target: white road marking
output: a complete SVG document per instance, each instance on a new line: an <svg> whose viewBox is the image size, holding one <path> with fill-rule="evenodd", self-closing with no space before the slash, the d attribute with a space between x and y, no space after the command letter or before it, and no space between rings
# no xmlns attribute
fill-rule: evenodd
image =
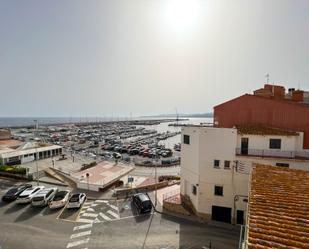
<svg viewBox="0 0 309 249"><path fill-rule="evenodd" d="M98 205L99 204L91 204L91 207L94 207Z"/></svg>
<svg viewBox="0 0 309 249"><path fill-rule="evenodd" d="M72 234L70 238L73 239L84 236L90 235L91 234L91 230L87 230L89 231L79 232L81 233Z"/></svg>
<svg viewBox="0 0 309 249"><path fill-rule="evenodd" d="M111 204L107 203L108 206L113 209L117 211L118 211L118 207Z"/></svg>
<svg viewBox="0 0 309 249"><path fill-rule="evenodd" d="M84 229L91 228L93 224L91 222L90 224L80 225L82 226L77 226L73 228L73 231L80 230Z"/></svg>
<svg viewBox="0 0 309 249"><path fill-rule="evenodd" d="M98 214L92 213L83 213L82 216L85 217L97 217Z"/></svg>
<svg viewBox="0 0 309 249"><path fill-rule="evenodd" d="M89 208L85 211L90 212L94 212L96 211L92 208Z"/></svg>
<svg viewBox="0 0 309 249"><path fill-rule="evenodd" d="M88 243L90 239L91 238L87 238L82 240L72 242L67 244L67 247L66 248L76 247L77 246Z"/></svg>
<svg viewBox="0 0 309 249"><path fill-rule="evenodd" d="M93 223L93 220L80 218L78 221L78 222L85 223Z"/></svg>
<svg viewBox="0 0 309 249"><path fill-rule="evenodd" d="M106 200L97 200L94 202L101 203L108 203L108 201Z"/></svg>
<svg viewBox="0 0 309 249"><path fill-rule="evenodd" d="M118 216L120 215L110 210L109 210L106 212L117 219L121 218Z"/></svg>
<svg viewBox="0 0 309 249"><path fill-rule="evenodd" d="M100 213L99 214L103 219L108 220L112 220L112 219L105 215L106 214Z"/></svg>

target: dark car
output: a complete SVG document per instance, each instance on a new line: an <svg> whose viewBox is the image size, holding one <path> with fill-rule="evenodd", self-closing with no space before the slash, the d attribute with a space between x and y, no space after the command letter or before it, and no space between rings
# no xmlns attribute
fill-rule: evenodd
<svg viewBox="0 0 309 249"><path fill-rule="evenodd" d="M147 195L142 193L138 193L133 196L133 202L137 209L139 213L146 213L151 212L152 208L152 203L148 196Z"/></svg>
<svg viewBox="0 0 309 249"><path fill-rule="evenodd" d="M30 184L24 184L17 187L14 187L10 189L3 195L2 200L5 201L12 201L16 200L19 195L25 190L32 187L32 185Z"/></svg>

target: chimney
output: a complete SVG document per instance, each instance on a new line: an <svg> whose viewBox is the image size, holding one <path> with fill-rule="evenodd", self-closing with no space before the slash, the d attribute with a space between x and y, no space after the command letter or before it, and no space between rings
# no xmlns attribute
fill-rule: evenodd
<svg viewBox="0 0 309 249"><path fill-rule="evenodd" d="M296 102L303 102L304 100L304 92L301 90L296 90L292 91L292 100Z"/></svg>

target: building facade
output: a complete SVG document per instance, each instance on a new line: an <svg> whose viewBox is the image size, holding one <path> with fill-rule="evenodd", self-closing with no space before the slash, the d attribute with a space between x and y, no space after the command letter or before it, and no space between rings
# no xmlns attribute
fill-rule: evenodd
<svg viewBox="0 0 309 249"><path fill-rule="evenodd" d="M214 107L214 123L216 127L231 128L238 125L246 124L262 124L267 126L296 131L300 131L304 133L303 148L309 149L309 92L299 90L291 89L286 93L284 87L275 85L266 85L262 88L254 91L254 94L246 94L221 104Z"/></svg>
<svg viewBox="0 0 309 249"><path fill-rule="evenodd" d="M21 164L33 161L37 159L42 159L57 156L62 154L62 147L57 145L45 144L37 142L27 142L17 146L7 146L9 147L4 146L0 147L0 165L14 165Z"/></svg>
<svg viewBox="0 0 309 249"><path fill-rule="evenodd" d="M246 214L248 194L249 176L252 166L258 163L298 169L309 170L309 152L303 149L303 133L255 126L232 128L222 128L212 127L192 126L182 128L181 172L181 195L190 200L197 215L207 219L240 224L244 223L244 218Z"/></svg>

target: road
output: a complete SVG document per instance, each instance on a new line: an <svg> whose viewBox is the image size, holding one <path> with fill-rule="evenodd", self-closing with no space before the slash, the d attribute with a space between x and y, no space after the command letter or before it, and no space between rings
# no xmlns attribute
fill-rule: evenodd
<svg viewBox="0 0 309 249"><path fill-rule="evenodd" d="M221 227L193 222L179 218L175 218L157 213L153 213L149 215L139 215L132 204L130 199L124 200L88 200L81 209L72 211L64 209L50 211L48 207L44 208L34 208L29 205L18 205L14 202L10 203L0 203L0 248L5 249L53 249L57 248L62 249L94 249L109 248L122 249L126 248L131 249L148 249L167 248L171 249L182 248L200 249L212 243L212 248L224 249L237 248L239 229L231 227ZM15 182L0 179L1 195Z"/></svg>

